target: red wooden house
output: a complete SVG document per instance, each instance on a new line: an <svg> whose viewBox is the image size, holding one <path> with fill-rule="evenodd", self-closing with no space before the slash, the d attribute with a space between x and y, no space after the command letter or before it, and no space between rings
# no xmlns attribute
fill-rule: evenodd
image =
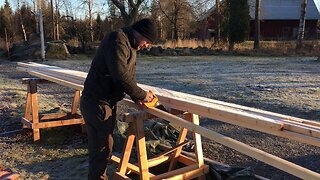
<svg viewBox="0 0 320 180"><path fill-rule="evenodd" d="M300 15L301 5L301 0L261 0L260 13L260 32L262 40L283 40L296 39L298 32ZM305 39L317 39L319 31L317 25L320 18L320 0L308 0L306 12L306 16ZM215 18L214 14L215 10L215 6L204 15L200 19L201 23L201 27L199 31L199 38L205 39L214 36L215 28ZM250 23L250 39L254 38L254 31L255 27L254 23L255 7L255 0L248 0L250 11L251 22Z"/></svg>

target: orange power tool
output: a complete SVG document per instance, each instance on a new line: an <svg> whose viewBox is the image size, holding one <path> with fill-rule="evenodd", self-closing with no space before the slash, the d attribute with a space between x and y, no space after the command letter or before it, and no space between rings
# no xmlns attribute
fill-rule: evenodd
<svg viewBox="0 0 320 180"><path fill-rule="evenodd" d="M153 101L143 103L145 107L146 106L147 108L151 107L155 107L159 105L158 102L158 98L154 93L153 97L154 96L152 100Z"/></svg>

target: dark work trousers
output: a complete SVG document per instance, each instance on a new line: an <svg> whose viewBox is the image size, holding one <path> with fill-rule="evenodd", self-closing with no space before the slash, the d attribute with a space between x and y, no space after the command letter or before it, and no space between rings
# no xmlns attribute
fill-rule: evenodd
<svg viewBox="0 0 320 180"><path fill-rule="evenodd" d="M113 144L113 132L115 124L116 116L116 105L110 107L109 105L104 103L100 103L94 99L84 95L81 98L80 108L81 112L86 124L86 128L88 137L89 165L89 169L88 178L90 180L107 179L107 165L109 158L110 160Z"/></svg>

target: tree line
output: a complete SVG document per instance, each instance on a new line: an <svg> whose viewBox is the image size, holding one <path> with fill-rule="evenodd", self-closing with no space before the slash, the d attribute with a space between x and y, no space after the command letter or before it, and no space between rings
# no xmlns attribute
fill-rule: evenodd
<svg viewBox="0 0 320 180"><path fill-rule="evenodd" d="M215 38L218 42L223 41L228 42L231 50L235 43L242 42L248 37L250 20L248 0L143 0L80 0L80 4L74 5L75 0L16 0L16 7L14 10L8 0L5 0L4 5L0 7L0 41L7 36L10 42L25 41L32 34L39 32L39 23L38 9L42 9L44 26L45 37L46 41L63 40L67 41L74 40L79 41L83 47L88 43L101 40L106 33L131 24L137 20L146 17L151 17L156 23L159 33L158 40L177 39L185 39L197 37L197 32L200 25L199 18L208 10L208 6L215 5L215 10L212 15L216 23ZM256 0L256 30L259 30L259 12L260 0ZM107 12L102 12L96 11L97 2L101 2L108 7ZM259 35L259 31L256 31L255 48L259 48ZM78 15L81 8L82 16ZM102 14L106 15L102 19Z"/></svg>

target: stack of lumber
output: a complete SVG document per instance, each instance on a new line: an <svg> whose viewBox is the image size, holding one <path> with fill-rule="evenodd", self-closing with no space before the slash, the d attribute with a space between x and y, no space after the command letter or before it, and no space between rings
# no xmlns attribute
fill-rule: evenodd
<svg viewBox="0 0 320 180"><path fill-rule="evenodd" d="M274 135L291 139L320 147L320 122L312 121L285 115L248 107L197 96L147 85L139 84L139 86L146 90L151 90L159 97L159 103L167 107L200 115L200 116L236 125L247 128ZM61 67L52 66L29 62L31 63L18 63L17 69L28 72L29 74L75 89L82 90L84 81L87 75L87 73L79 71L60 68Z"/></svg>
<svg viewBox="0 0 320 180"><path fill-rule="evenodd" d="M140 87L146 90L151 90L159 97L159 103L169 108L198 115L212 119L263 132L299 141L305 143L320 147L320 122L307 120L257 109L224 102L193 95L145 85L139 84ZM320 179L320 174L312 171L290 162L240 142L200 126L187 121L179 117L155 108L146 108L144 111L158 117L162 118L180 126L217 142L275 167L303 179ZM83 90L83 83L87 74L83 72L35 63L18 63L17 69L25 71L34 76L66 86L74 89ZM131 106L137 106L131 101L126 99L122 102Z"/></svg>
<svg viewBox="0 0 320 180"><path fill-rule="evenodd" d="M17 173L13 172L8 168L7 168L0 166L0 179L3 180L15 180L19 179L20 175Z"/></svg>

